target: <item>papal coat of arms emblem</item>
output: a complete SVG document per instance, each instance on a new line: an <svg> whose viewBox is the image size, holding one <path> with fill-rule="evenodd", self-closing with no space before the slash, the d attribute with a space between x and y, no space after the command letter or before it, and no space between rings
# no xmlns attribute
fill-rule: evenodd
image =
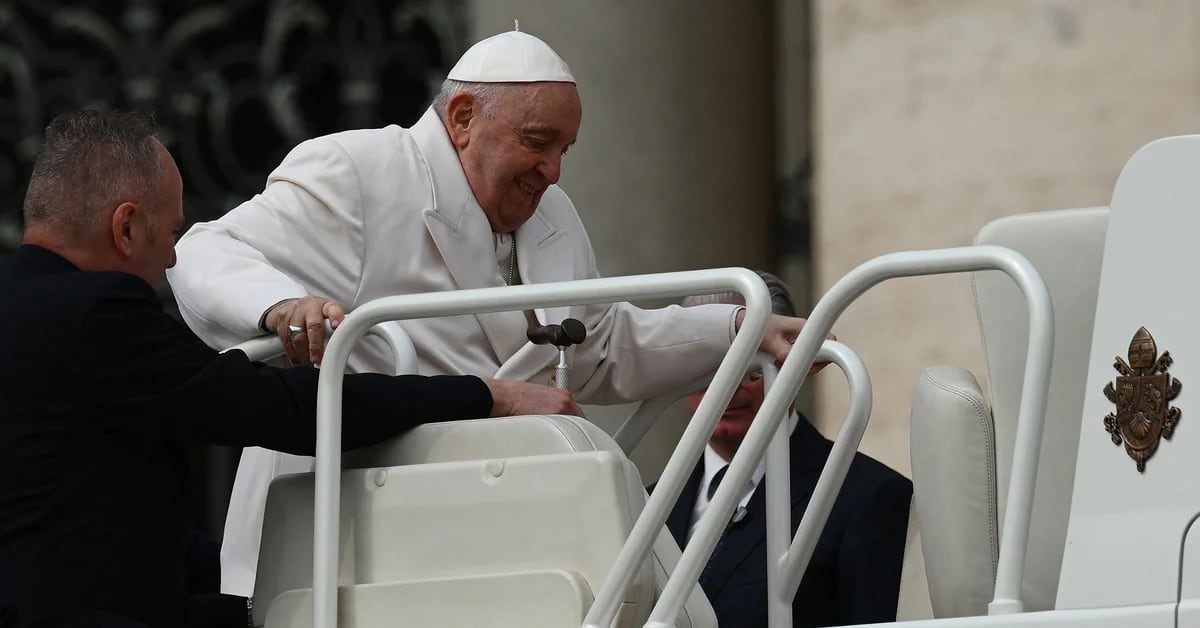
<svg viewBox="0 0 1200 628"><path fill-rule="evenodd" d="M1167 350L1158 356L1155 342L1148 330L1142 326L1135 334L1129 346L1127 363L1119 356L1115 357L1114 367L1121 375L1103 389L1105 396L1116 405L1116 414L1110 413L1104 419L1105 428L1115 445L1124 444L1126 452L1136 462L1138 472L1144 472L1146 462L1157 450L1161 438L1170 439L1181 416L1181 409L1169 406L1181 391L1181 382L1166 372L1173 360Z"/></svg>

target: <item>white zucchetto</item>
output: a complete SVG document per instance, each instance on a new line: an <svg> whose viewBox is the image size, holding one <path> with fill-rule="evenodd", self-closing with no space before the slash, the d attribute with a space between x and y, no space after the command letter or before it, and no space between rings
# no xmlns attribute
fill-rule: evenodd
<svg viewBox="0 0 1200 628"><path fill-rule="evenodd" d="M454 81L487 83L510 82L562 82L575 83L575 79L566 64L550 46L535 36L519 31L508 31L481 40L466 51L446 77Z"/></svg>

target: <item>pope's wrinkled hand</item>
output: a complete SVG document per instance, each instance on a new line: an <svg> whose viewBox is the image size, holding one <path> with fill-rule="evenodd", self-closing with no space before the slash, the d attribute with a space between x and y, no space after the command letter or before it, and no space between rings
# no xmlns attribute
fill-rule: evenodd
<svg viewBox="0 0 1200 628"><path fill-rule="evenodd" d="M776 357L776 365L781 366L791 349L807 319L772 314L762 341L760 345L760 350ZM810 376L828 366L829 362L815 362L808 372ZM735 323L736 329L740 330L745 314L745 309L737 313ZM831 340L837 340L836 334L831 333L826 336Z"/></svg>
<svg viewBox="0 0 1200 628"><path fill-rule="evenodd" d="M291 365L320 364L323 355L326 332L325 321L328 320L331 328L336 329L345 317L344 308L334 300L316 296L307 296L302 298L288 299L274 305L266 311L263 319L265 328L278 336L285 351L285 357Z"/></svg>
<svg viewBox="0 0 1200 628"><path fill-rule="evenodd" d="M482 378L492 393L493 405L490 417L514 416L533 414L557 414L584 417L585 415L570 392L547 386L516 381Z"/></svg>

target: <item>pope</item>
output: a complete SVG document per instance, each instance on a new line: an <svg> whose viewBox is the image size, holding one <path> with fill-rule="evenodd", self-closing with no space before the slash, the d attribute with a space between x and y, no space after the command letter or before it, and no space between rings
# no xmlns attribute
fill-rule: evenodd
<svg viewBox="0 0 1200 628"><path fill-rule="evenodd" d="M471 47L453 67L431 106L413 126L346 131L309 140L295 147L269 176L263 191L216 221L195 225L178 243L178 264L168 275L186 323L212 347L226 347L267 332L278 336L291 363L320 363L327 321L336 329L346 312L372 299L395 295L594 278L599 276L591 243L572 202L557 183L582 121L582 104L571 69L546 43L527 33L512 30L483 40ZM421 374L464 374L549 383L557 355L553 347L527 343L525 332L530 323L549 324L577 318L587 327L587 340L573 349L571 391L584 403L617 403L657 396L711 372L725 355L744 315L740 307L722 304L644 309L618 303L402 321L415 345ZM243 454L230 507L223 550L224 589L245 594L251 589L267 483L276 473L308 470L310 461L252 448ZM389 371L393 358L383 342L367 337L349 358L351 371ZM803 319L773 316L761 348L782 359L802 327Z"/></svg>

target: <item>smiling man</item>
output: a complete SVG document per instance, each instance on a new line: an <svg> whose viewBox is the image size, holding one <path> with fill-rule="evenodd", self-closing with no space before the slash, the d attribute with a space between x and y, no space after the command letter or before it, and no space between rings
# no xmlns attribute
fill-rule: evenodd
<svg viewBox="0 0 1200 628"><path fill-rule="evenodd" d="M564 158L579 133L583 111L574 78L565 62L542 40L515 30L485 39L463 54L426 113L412 126L348 131L309 140L296 147L270 176L263 192L213 222L195 225L179 244L179 263L168 275L187 324L214 347L226 347L267 332L278 335L292 363L320 362L327 319L335 328L346 312L372 299L396 295L598 278L592 245L571 201L558 185ZM728 349L740 319L740 308L730 305L644 310L621 303L403 321L402 325L415 344L421 374L466 374L550 383L557 350L527 343L526 330L531 322L556 323L573 316L587 325L587 340L573 350L571 391L584 403L614 403L651 397L671 390L714 369ZM252 588L265 495L270 478L282 472L307 470L310 462L252 448L242 455L228 518L223 553L223 586L227 592L248 593ZM356 350L348 363L352 371L391 371L393 358L384 343L368 338ZM782 358L802 326L802 319L774 317L762 348Z"/></svg>

